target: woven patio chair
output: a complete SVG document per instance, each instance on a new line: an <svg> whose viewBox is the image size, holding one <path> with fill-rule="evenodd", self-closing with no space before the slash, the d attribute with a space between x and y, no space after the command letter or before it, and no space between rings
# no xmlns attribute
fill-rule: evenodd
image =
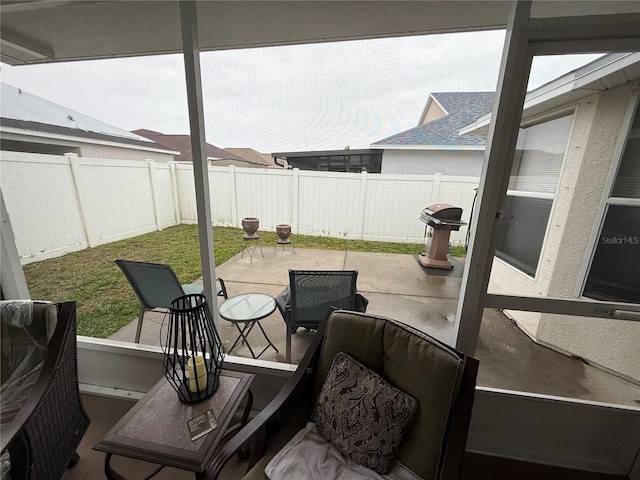
<svg viewBox="0 0 640 480"><path fill-rule="evenodd" d="M56 304L45 302L33 302L31 322L21 326L10 324L4 309L1 328L2 406L0 414L2 418L1 452L9 452L10 466L10 477L14 479L61 479L67 468L77 464L79 457L76 451L90 423L81 400L78 379L76 332L76 302L67 302Z"/></svg>

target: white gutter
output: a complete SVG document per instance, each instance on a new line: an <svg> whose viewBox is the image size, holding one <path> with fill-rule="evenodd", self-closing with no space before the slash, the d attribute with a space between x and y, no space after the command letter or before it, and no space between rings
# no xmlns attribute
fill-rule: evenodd
<svg viewBox="0 0 640 480"><path fill-rule="evenodd" d="M523 108L523 117L529 108L540 105L552 99L580 89L585 89L597 81L625 68L640 62L640 52L606 55L580 68L566 74L528 93ZM478 133L477 130L488 127L493 113L490 112L460 130L459 135ZM593 94L592 90L585 90L584 97Z"/></svg>
<svg viewBox="0 0 640 480"><path fill-rule="evenodd" d="M436 150L459 151L485 151L485 145L476 145L472 146L464 145L413 145L381 144L377 144L370 148L390 150Z"/></svg>

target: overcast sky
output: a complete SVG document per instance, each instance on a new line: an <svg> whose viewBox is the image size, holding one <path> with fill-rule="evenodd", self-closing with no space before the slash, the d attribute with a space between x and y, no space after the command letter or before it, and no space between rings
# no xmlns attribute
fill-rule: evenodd
<svg viewBox="0 0 640 480"><path fill-rule="evenodd" d="M251 147L263 153L351 148L367 148L369 144L417 125L429 93L434 92L495 90L505 31L493 31L251 49L203 53L201 58L207 141L219 147ZM2 64L2 82L127 130L144 128L168 134L189 133L183 62L180 55L161 56L13 67ZM534 88L595 58L574 56L567 58L551 58L535 62L529 88Z"/></svg>

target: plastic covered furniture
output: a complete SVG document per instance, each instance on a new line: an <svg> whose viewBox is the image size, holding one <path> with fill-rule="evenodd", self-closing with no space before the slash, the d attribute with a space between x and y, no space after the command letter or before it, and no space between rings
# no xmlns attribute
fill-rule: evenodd
<svg viewBox="0 0 640 480"><path fill-rule="evenodd" d="M75 464L79 459L76 450L90 422L82 404L79 391L77 367L76 322L75 301L56 304L41 302L26 302L16 308L16 302L4 301L2 305L2 400L2 424L1 445L3 471L10 467L11 479L58 479L62 477L66 468Z"/></svg>

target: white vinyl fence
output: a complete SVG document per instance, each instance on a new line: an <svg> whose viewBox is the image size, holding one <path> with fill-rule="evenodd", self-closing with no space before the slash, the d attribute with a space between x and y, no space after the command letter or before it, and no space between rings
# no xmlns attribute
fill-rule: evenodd
<svg viewBox="0 0 640 480"><path fill-rule="evenodd" d="M197 223L192 164L166 163L45 155L2 151L0 159L0 183L15 234L18 250L23 264L185 223ZM259 217L261 230L274 231L277 224L291 224L293 233L390 242L423 242L425 226L418 218L423 208L433 203L447 203L463 208L463 220L468 222L478 178L435 175L362 174L226 167L209 167L209 174L213 225L241 227L242 217ZM452 244L464 244L467 228L451 234Z"/></svg>

